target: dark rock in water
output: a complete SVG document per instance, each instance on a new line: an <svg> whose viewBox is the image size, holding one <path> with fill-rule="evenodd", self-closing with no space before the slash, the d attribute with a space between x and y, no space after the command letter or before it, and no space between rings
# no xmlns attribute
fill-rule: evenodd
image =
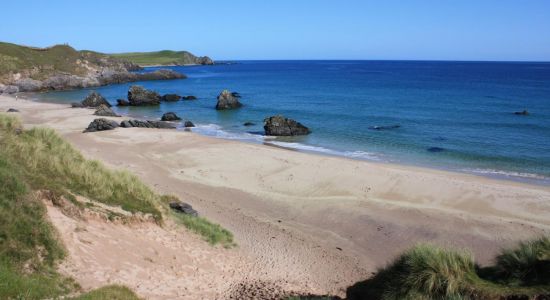
<svg viewBox="0 0 550 300"><path fill-rule="evenodd" d="M256 124L252 122L246 122L242 125L245 126L253 126Z"/></svg>
<svg viewBox="0 0 550 300"><path fill-rule="evenodd" d="M197 61L198 64L203 65L213 65L214 63L214 62L210 57L206 56L201 56L203 57L197 57L196 61Z"/></svg>
<svg viewBox="0 0 550 300"><path fill-rule="evenodd" d="M171 209L172 209L180 213L182 213L196 217L198 216L198 212L194 209L193 210L192 206L184 202L171 202L169 205Z"/></svg>
<svg viewBox="0 0 550 300"><path fill-rule="evenodd" d="M120 126L124 128L138 127L143 128L150 128L169 129L176 129L176 124L161 121L141 120L126 120L121 122Z"/></svg>
<svg viewBox="0 0 550 300"><path fill-rule="evenodd" d="M300 123L294 120L286 118L280 115L265 118L264 123L264 129L266 135L275 136L287 136L306 135L312 132L309 129Z"/></svg>
<svg viewBox="0 0 550 300"><path fill-rule="evenodd" d="M135 106L156 105L160 104L161 96L156 92L149 90L137 85L132 85L128 91L128 95L127 97L130 105Z"/></svg>
<svg viewBox="0 0 550 300"><path fill-rule="evenodd" d="M197 98L198 97L191 95L187 95L189 96L183 96L182 99L185 100L196 100Z"/></svg>
<svg viewBox="0 0 550 300"><path fill-rule="evenodd" d="M190 121L185 121L184 126L185 127L195 127L195 125Z"/></svg>
<svg viewBox="0 0 550 300"><path fill-rule="evenodd" d="M389 125L387 126L373 126L369 127L369 129L376 130L385 130L396 129L402 127L399 125Z"/></svg>
<svg viewBox="0 0 550 300"><path fill-rule="evenodd" d="M233 109L241 107L242 105L239 101L237 97L233 96L232 93L227 90L225 90L221 92L217 98L218 101L216 105L216 109L219 110Z"/></svg>
<svg viewBox="0 0 550 300"><path fill-rule="evenodd" d="M108 107L111 107L111 105L103 96L98 93L94 91L93 91L82 101L82 105L85 107L99 107L100 105L104 105Z"/></svg>
<svg viewBox="0 0 550 300"><path fill-rule="evenodd" d="M529 112L526 110L522 110L524 111L518 111L513 113L516 115L525 115L523 116L529 115Z"/></svg>
<svg viewBox="0 0 550 300"><path fill-rule="evenodd" d="M439 147L429 147L427 150L427 151L432 152L441 152L446 151L446 149Z"/></svg>
<svg viewBox="0 0 550 300"><path fill-rule="evenodd" d="M447 139L447 138L439 136L440 137L436 137L432 139L435 141L446 141Z"/></svg>
<svg viewBox="0 0 550 300"><path fill-rule="evenodd" d="M112 130L118 127L119 127L118 123L114 121L102 118L98 118L100 119L95 119L89 124L88 128L83 131L86 132L91 132L107 130Z"/></svg>
<svg viewBox="0 0 550 300"><path fill-rule="evenodd" d="M80 102L73 102L75 103L71 103L71 107L74 108L84 108L85 106Z"/></svg>
<svg viewBox="0 0 550 300"><path fill-rule="evenodd" d="M179 101L182 97L180 95L174 94L166 94L161 97L161 101L174 102Z"/></svg>
<svg viewBox="0 0 550 300"><path fill-rule="evenodd" d="M237 98L241 98L241 95L237 92L232 92L231 94L232 96Z"/></svg>
<svg viewBox="0 0 550 300"><path fill-rule="evenodd" d="M120 115L116 114L111 108L104 105L102 105L98 107L94 113L94 115L101 116L120 117Z"/></svg>
<svg viewBox="0 0 550 300"><path fill-rule="evenodd" d="M161 117L161 121L177 121L182 119L176 115L176 114L172 112L168 112L162 115L164 116Z"/></svg>
<svg viewBox="0 0 550 300"><path fill-rule="evenodd" d="M13 108L9 108L7 111L8 113L11 112L19 112L19 110Z"/></svg>
<svg viewBox="0 0 550 300"><path fill-rule="evenodd" d="M130 104L127 100L123 99L117 99L117 106L129 106Z"/></svg>

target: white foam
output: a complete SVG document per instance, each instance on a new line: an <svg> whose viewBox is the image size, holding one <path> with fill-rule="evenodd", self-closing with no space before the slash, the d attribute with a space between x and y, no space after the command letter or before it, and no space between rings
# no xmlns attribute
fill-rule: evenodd
<svg viewBox="0 0 550 300"><path fill-rule="evenodd" d="M259 142L263 142L267 138L262 135L245 132L238 133L226 131L221 129L222 127L216 124L198 124L197 126L192 128L191 130L198 133L203 135L226 139L235 140L241 140Z"/></svg>
<svg viewBox="0 0 550 300"><path fill-rule="evenodd" d="M476 168L474 169L463 169L463 172L464 171L477 174L486 175L490 175L508 177L513 177L529 179L544 180L550 180L550 178L542 175L530 173L519 172L507 171L492 169L482 169Z"/></svg>
<svg viewBox="0 0 550 300"><path fill-rule="evenodd" d="M271 144L282 147L304 151L320 153L338 156L343 156L351 158L378 161L382 160L379 156L372 153L361 151L341 151L330 149L324 147L318 146L307 145L299 143L286 142L274 141L267 141L266 144Z"/></svg>

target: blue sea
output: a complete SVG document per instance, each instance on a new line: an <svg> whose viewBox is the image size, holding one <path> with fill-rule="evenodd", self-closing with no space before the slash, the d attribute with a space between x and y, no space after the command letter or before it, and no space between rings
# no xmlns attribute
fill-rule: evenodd
<svg viewBox="0 0 550 300"><path fill-rule="evenodd" d="M179 80L141 82L137 83L162 94L169 93L198 96L198 100L163 103L158 107L114 107L119 113L142 118L157 119L165 112L175 112L184 119L193 121L197 126L193 131L205 135L257 143L263 143L306 151L373 161L415 165L548 185L550 184L550 63L496 62L381 61L242 61L233 65L170 67L187 75L187 79ZM279 113L297 120L310 128L313 133L304 137L276 138L263 136L263 118ZM216 97L224 88L241 93L243 108L231 111L215 111ZM76 90L38 94L39 101L68 103L82 100L90 90ZM94 88L115 105L117 98L125 98L130 83ZM515 111L529 110L529 116L515 115ZM385 130L374 130L373 126L390 126ZM255 122L255 126L245 127L243 122Z"/></svg>

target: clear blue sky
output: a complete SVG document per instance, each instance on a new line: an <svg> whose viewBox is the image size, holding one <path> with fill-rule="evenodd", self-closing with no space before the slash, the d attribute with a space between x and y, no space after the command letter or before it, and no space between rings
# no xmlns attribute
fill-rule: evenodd
<svg viewBox="0 0 550 300"><path fill-rule="evenodd" d="M187 50L200 55L208 55L216 59L423 59L446 60L527 60L550 61L550 0L455 0L424 1L308 0L247 1L243 0L220 1L196 0L164 1L102 1L37 1L3 1L0 31L0 41L39 46L46 46L58 43L68 43L78 49L88 49L106 52L145 51L168 49Z"/></svg>

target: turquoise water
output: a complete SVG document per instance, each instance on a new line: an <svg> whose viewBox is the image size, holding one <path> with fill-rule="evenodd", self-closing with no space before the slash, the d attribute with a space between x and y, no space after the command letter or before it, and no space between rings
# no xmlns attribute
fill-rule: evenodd
<svg viewBox="0 0 550 300"><path fill-rule="evenodd" d="M198 96L198 100L163 104L153 108L116 108L120 113L147 118L160 118L163 112L172 111L198 125L193 131L209 136L271 144L303 150L370 160L418 165L550 185L550 63L444 62L396 61L244 61L237 64L209 66L177 67L172 68L188 75L189 79L137 83L161 93L174 93ZM273 114L281 114L299 121L314 131L310 136L289 138L269 138L263 136L262 119ZM240 110L219 112L214 109L217 94L224 89L240 92L244 106ZM80 90L39 94L39 100L54 102L72 102L82 100L89 91ZM124 98L131 83L95 88L115 105L117 98ZM400 125L400 127L386 130L373 130L368 127ZM530 112L530 116L519 116L512 113L526 109ZM246 127L241 124L248 121L255 122L256 126Z"/></svg>

